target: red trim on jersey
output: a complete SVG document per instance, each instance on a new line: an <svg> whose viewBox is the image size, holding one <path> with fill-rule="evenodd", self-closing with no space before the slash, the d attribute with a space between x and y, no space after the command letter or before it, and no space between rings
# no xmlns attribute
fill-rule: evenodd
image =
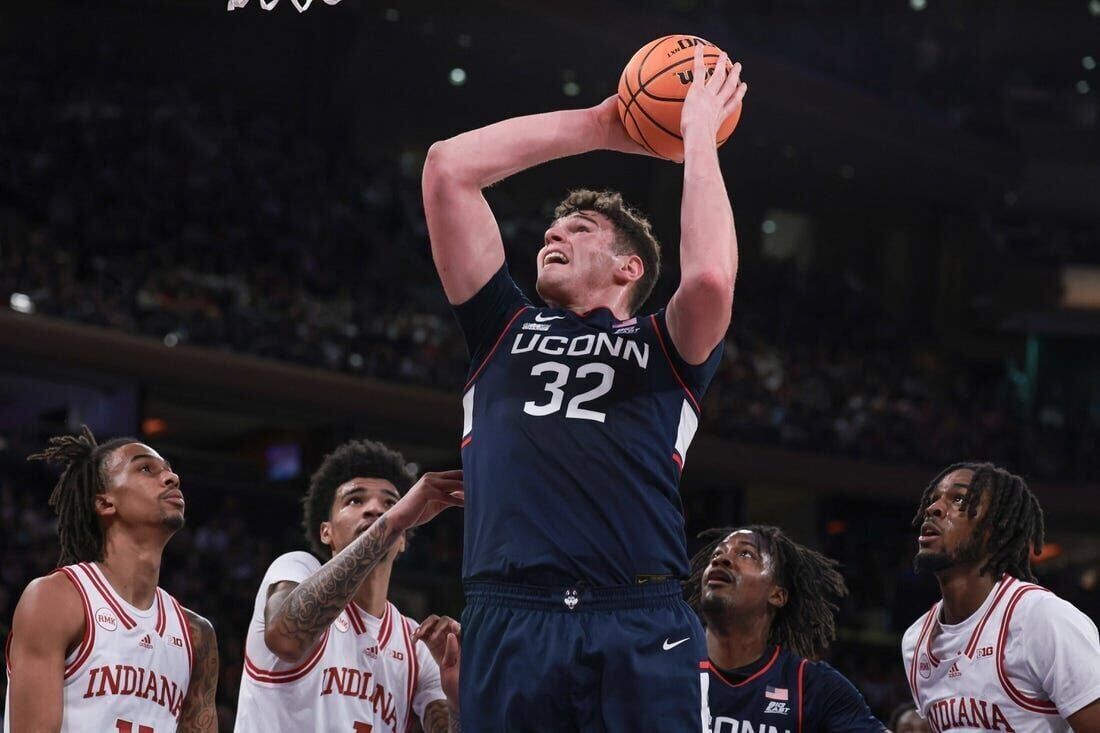
<svg viewBox="0 0 1100 733"><path fill-rule="evenodd" d="M687 395L695 409L696 413L701 413L700 407L696 398L680 376L665 344L655 314L650 316L653 323L653 327L656 334L658 342L674 376Z"/></svg>
<svg viewBox="0 0 1100 733"><path fill-rule="evenodd" d="M798 670L798 720L797 729L798 733L802 733L803 711L804 675L804 669L807 663L807 659L803 659L800 663Z"/></svg>
<svg viewBox="0 0 1100 733"><path fill-rule="evenodd" d="M531 307L525 305L515 312L502 331L488 354L468 381L462 390L464 394L477 378L491 359L506 334L518 316Z"/></svg>
<svg viewBox="0 0 1100 733"><path fill-rule="evenodd" d="M251 678L259 682L279 684L293 682L303 677L311 671L320 660L327 645L329 638L330 629L326 629L321 641L311 655L300 665L289 670L277 671L263 669L253 663L246 650L244 657L245 673Z"/></svg>
<svg viewBox="0 0 1100 733"><path fill-rule="evenodd" d="M392 635L393 623L391 609L393 605L387 602L381 621L379 629L379 634L378 643L380 652L388 643Z"/></svg>
<svg viewBox="0 0 1100 733"><path fill-rule="evenodd" d="M700 668L709 670L713 674L720 680L729 686L735 688L743 686L751 682L767 672L775 664L780 652L780 647L777 645L772 656L765 666L751 676L741 682L735 683L730 681L724 677L718 669L707 660L700 663Z"/></svg>
<svg viewBox="0 0 1100 733"><path fill-rule="evenodd" d="M981 635L988 620L997 606L1005 595L1008 589L1016 580L1006 574L1002 576L1002 582L994 600L986 612L973 633L971 638L964 652L968 658L973 658L973 655L976 650Z"/></svg>
<svg viewBox="0 0 1100 733"><path fill-rule="evenodd" d="M189 669L189 677L193 672L194 657L193 652L193 643L189 624L181 606L175 598L171 598L174 607L184 636L184 641L188 659Z"/></svg>
<svg viewBox="0 0 1100 733"><path fill-rule="evenodd" d="M163 591L158 587L156 590L156 595L157 613L155 629L156 633L163 638L166 628L166 613L164 609L164 603L162 597Z"/></svg>
<svg viewBox="0 0 1100 733"><path fill-rule="evenodd" d="M1048 700L1035 699L1027 697L1013 685L1004 666L1005 656L1005 644L1012 614L1021 598L1029 592L1034 591L1050 592L1049 590L1037 585L1028 584L1018 589L1013 596L1002 621L998 639L997 668L998 677L1002 687L1012 701L1020 707L1030 712L1048 715L1058 715L1058 710L1054 703Z"/></svg>
<svg viewBox="0 0 1100 733"><path fill-rule="evenodd" d="M917 640L910 665L908 680L915 700L918 694L917 683L917 676L918 662L926 635L936 616L940 602L936 602L926 614L925 621Z"/></svg>
<svg viewBox="0 0 1100 733"><path fill-rule="evenodd" d="M353 604L350 603L345 606L345 611L349 619L351 625L356 634L359 635L363 634L367 630L357 610Z"/></svg>
<svg viewBox="0 0 1100 733"><path fill-rule="evenodd" d="M81 597L84 608L85 626L81 641L76 650L76 656L71 663L65 667L63 678L67 679L77 672L82 665L86 662L94 647L95 637L95 622L92 608L87 593L70 567L64 567L54 572L62 572L77 589ZM11 668L9 662L9 673Z"/></svg>
<svg viewBox="0 0 1100 733"><path fill-rule="evenodd" d="M407 699L405 726L406 730L410 729L412 721L411 715L417 679L418 663L415 646L411 639L411 631L408 619L402 616L401 620L406 651L408 658L408 672L406 684L406 701Z"/></svg>
<svg viewBox="0 0 1100 733"><path fill-rule="evenodd" d="M91 563L82 563L76 566L81 568L118 616L120 621L127 630L134 628L136 623L123 609L120 601L108 581L100 576L98 569Z"/></svg>
<svg viewBox="0 0 1100 733"><path fill-rule="evenodd" d="M471 443L473 439L473 435L470 435L465 437L462 441L460 445L460 450L463 449Z"/></svg>
<svg viewBox="0 0 1100 733"><path fill-rule="evenodd" d="M683 460L678 453L674 451L672 454L672 459L682 473L683 467Z"/></svg>

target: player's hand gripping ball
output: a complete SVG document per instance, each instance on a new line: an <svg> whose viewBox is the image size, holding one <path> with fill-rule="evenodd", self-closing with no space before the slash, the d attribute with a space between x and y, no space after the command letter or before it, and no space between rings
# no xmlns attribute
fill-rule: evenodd
<svg viewBox="0 0 1100 733"><path fill-rule="evenodd" d="M683 102L692 84L695 46L704 46L704 63L709 78L722 52L717 46L697 36L685 35L669 35L650 42L637 51L624 68L618 86L618 106L620 118L628 134L632 139L655 155L673 160L683 160L684 151L681 124ZM738 123L742 106L738 104L719 127L716 139L717 146L724 144Z"/></svg>

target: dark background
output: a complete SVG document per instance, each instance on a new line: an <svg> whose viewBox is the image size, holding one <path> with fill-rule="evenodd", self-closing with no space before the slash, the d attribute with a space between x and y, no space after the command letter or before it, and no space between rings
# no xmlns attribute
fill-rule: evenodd
<svg viewBox="0 0 1100 733"><path fill-rule="evenodd" d="M1100 0L1033 2L672 0L637 2L319 2L301 14L286 0L265 13L256 1L231 13L220 1L128 0L94 3L37 0L0 6L0 581L0 634L25 584L56 563L56 530L45 501L56 476L23 460L52 436L88 423L100 437L136 433L173 461L188 496L188 527L168 544L161 584L216 624L224 666L219 693L225 731L231 728L243 637L259 578L277 553L304 545L298 500L323 455L348 437L372 437L398 447L420 471L458 466L459 404L466 354L432 268L419 199L419 170L430 142L507 116L595 104L614 91L621 66L643 42L673 32L701 34L743 61L751 89L738 130L720 153L738 228L741 264L726 357L711 389L682 485L690 536L714 524L769 521L842 562L851 595L841 606L839 640L823 654L854 681L882 717L907 696L898 648L901 632L937 597L934 582L909 570L915 542L909 523L923 486L950 461L988 458L1025 475L1046 509L1049 547L1038 566L1040 581L1100 619L1100 458ZM517 280L533 295L533 255L554 204L575 186L615 187L650 215L667 253L666 273L649 306L660 307L675 288L681 169L653 160L600 152L523 173L490 191ZM460 611L461 515L451 511L420 533L395 573L393 596L408 615Z"/></svg>

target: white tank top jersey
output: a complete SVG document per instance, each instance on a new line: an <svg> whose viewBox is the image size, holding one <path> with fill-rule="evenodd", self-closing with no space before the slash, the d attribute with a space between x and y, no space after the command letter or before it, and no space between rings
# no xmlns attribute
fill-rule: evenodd
<svg viewBox="0 0 1100 733"><path fill-rule="evenodd" d="M397 733L408 730L414 715L419 718L432 701L445 699L440 683L439 670L425 644L414 644L410 636L418 624L404 616L389 602L381 618L375 618L355 604L350 602L324 633L316 649L299 663L284 663L267 648L264 638L265 610L268 587L282 581L302 582L322 567L316 558L307 552L291 552L276 559L269 568L258 591L246 641L244 671L242 675L235 728L236 733L274 733L278 731L332 731L338 733Z"/></svg>
<svg viewBox="0 0 1100 733"><path fill-rule="evenodd" d="M1083 613L1045 588L1006 575L997 583L980 608L963 622L949 626L940 622L942 599L905 632L902 644L903 659L915 705L934 732L964 729L1028 732L1071 731L1065 719L1100 697L1100 638L1095 624Z"/></svg>
<svg viewBox="0 0 1100 733"><path fill-rule="evenodd" d="M144 610L136 608L119 597L95 563L81 563L60 568L54 572L64 574L76 587L81 598L85 618L83 638L65 660L62 732L93 731L109 733L168 733L176 730L192 673L193 651L189 627L183 609L173 597L158 587L151 608ZM9 679L20 671L12 668L10 656L7 661ZM6 717L4 731L10 733L10 717ZM6 710L10 710L10 686Z"/></svg>

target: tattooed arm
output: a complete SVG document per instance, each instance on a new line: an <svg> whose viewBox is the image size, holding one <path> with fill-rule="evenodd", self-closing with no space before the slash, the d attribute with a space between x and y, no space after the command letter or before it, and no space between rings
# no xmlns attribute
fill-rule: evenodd
<svg viewBox="0 0 1100 733"><path fill-rule="evenodd" d="M460 645L461 625L451 617L431 615L413 632L414 645L418 640L424 642L438 668L440 688L446 696L446 700L438 700L428 705L422 721L426 733L455 733L461 731L459 708L459 679L461 655Z"/></svg>
<svg viewBox="0 0 1100 733"><path fill-rule="evenodd" d="M425 523L449 506L461 506L463 502L462 472L457 470L425 474L412 489L356 539L310 577L301 583L282 582L271 586L265 608L265 642L269 649L281 659L288 662L297 662L306 656L316 645L322 633L336 618L371 572L385 557L404 531Z"/></svg>
<svg viewBox="0 0 1100 733"><path fill-rule="evenodd" d="M187 618L193 645L193 669L178 728L179 733L217 733L218 723L216 704L216 695L219 672L219 656L215 632L209 621L187 609L183 609Z"/></svg>

